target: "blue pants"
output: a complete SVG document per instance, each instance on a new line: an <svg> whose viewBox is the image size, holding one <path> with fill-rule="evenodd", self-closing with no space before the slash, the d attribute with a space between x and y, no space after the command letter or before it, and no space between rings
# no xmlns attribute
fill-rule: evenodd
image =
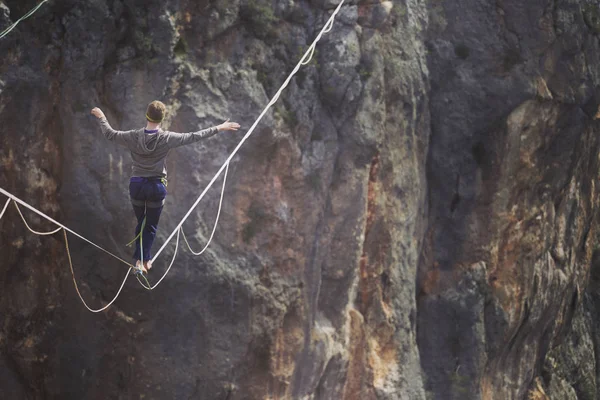
<svg viewBox="0 0 600 400"><path fill-rule="evenodd" d="M145 218L146 220L144 229L141 235L143 250L143 261L152 259L151 248L155 238L161 212L162 212L164 201L167 193L165 185L161 182L160 178L150 178L132 177L130 181L129 191L131 200L137 221L135 233L136 237L139 235ZM141 260L140 242L139 237L135 243L135 251L133 256L134 260Z"/></svg>

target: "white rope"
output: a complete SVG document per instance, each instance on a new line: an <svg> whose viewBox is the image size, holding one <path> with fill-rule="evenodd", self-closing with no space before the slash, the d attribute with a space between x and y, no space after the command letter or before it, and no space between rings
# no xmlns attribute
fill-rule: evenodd
<svg viewBox="0 0 600 400"><path fill-rule="evenodd" d="M31 10L23 16L17 20L17 21L7 28L0 33L0 39L1 39L8 35L20 22L28 18L32 15L45 3L50 0L44 0L41 2Z"/></svg>
<svg viewBox="0 0 600 400"><path fill-rule="evenodd" d="M0 219L2 218L11 200L9 197L6 202L1 212L0 213Z"/></svg>
<svg viewBox="0 0 600 400"><path fill-rule="evenodd" d="M72 275L73 282L77 293L81 301L87 309L93 313L97 313L101 312L105 310L109 307L116 301L120 294L129 276L131 270L131 266L129 269L117 293L113 299L107 304L103 307L99 309L91 309L83 298L79 290L76 280L73 267L72 260L69 248L68 240L67 235L67 230L63 229L65 244L66 249L70 268Z"/></svg>
<svg viewBox="0 0 600 400"><path fill-rule="evenodd" d="M210 244L214 236L218 223L222 207L223 200L226 184L228 173L229 165L228 163L225 172L224 177L219 204L218 210L213 228L210 236L206 244L202 250L196 253L191 247L183 230L182 226L181 231L184 240L190 252L196 256L198 256L202 254L206 251Z"/></svg>
<svg viewBox="0 0 600 400"><path fill-rule="evenodd" d="M59 226L56 230L49 232L38 232L34 230L29 226L16 202L12 203L14 204L25 225L28 229L28 230L37 235L43 236L48 235L52 235L58 232L62 229L64 228L60 227Z"/></svg>
<svg viewBox="0 0 600 400"><path fill-rule="evenodd" d="M186 214L168 237L162 246L153 257L152 262L160 255L170 241L180 230L183 224L203 198L229 163L237 153L241 147L254 131L257 125L272 106L277 100L283 91L289 84L294 75L297 73L301 66L309 62L314 54L314 48L324 34L331 30L336 16L339 12L345 0L341 0L339 4L330 17L328 21L313 42L307 51L284 82L278 91L274 96L229 156L221 167L213 177L206 187Z"/></svg>
<svg viewBox="0 0 600 400"><path fill-rule="evenodd" d="M97 248L109 255L125 264L130 267L134 266L130 263L117 256L86 238L53 219L47 215L25 202L12 194L1 188L0 189L0 193L8 197L15 202L20 204L53 223L67 231Z"/></svg>

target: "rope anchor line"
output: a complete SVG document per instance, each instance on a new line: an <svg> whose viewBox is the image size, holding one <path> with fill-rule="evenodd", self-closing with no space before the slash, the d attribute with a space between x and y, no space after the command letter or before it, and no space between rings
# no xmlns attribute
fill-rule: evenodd
<svg viewBox="0 0 600 400"><path fill-rule="evenodd" d="M96 313L106 310L117 300L131 272L135 266L67 227L0 187L0 193L8 197L6 202L0 214L1 219L10 202L13 201L23 221L29 230L37 235L51 235L63 230L68 259L76 292L84 305L89 311ZM153 263L163 251L176 234L176 243L173 257L167 269L161 278L152 287L147 280L145 285L138 277L138 281L146 290L153 290L164 280L172 268L178 252L180 236L183 236L189 250L195 255L199 255L205 252L213 239L218 223L222 207L224 192L230 163L241 147L252 134L259 123L269 110L277 101L284 90L302 66L307 65L314 56L316 45L321 39L324 34L331 31L336 17L345 1L341 0L329 19L295 67L241 140L227 158L200 195L151 260ZM91 309L81 295L75 277L68 241L67 233L70 233L90 244L128 266L128 271L116 295L110 302L100 309ZM215 182L223 172L225 172L218 210L213 229L207 243L200 252L194 252L191 248L183 230L183 225ZM49 232L37 232L30 228L19 208L18 203L58 226L56 230ZM33 10L12 26L0 34L0 39L13 29L16 24L32 14L48 0L44 0Z"/></svg>
<svg viewBox="0 0 600 400"><path fill-rule="evenodd" d="M45 3L50 0L44 0L41 2L31 10L20 18L14 23L8 27L0 33L0 39L1 39L8 35L19 23L28 18L36 12L37 12L40 7Z"/></svg>

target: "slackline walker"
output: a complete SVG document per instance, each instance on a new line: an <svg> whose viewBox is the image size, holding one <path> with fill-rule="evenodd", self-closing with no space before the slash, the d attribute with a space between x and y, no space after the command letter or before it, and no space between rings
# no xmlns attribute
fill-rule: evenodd
<svg viewBox="0 0 600 400"><path fill-rule="evenodd" d="M12 200L27 229L37 235L52 235L62 231L64 238L70 269L77 294L87 309L92 312L100 312L111 306L119 296L131 272L134 272L140 284L148 290L153 290L163 281L170 271L176 258L181 235L189 249L195 256L204 253L212 241L219 221L230 162L247 139L251 136L258 124L279 98L281 94L301 67L308 64L314 55L316 45L324 34L331 31L336 17L346 0L341 0L322 29L276 93L222 165L155 255L151 257L150 248L155 237L158 221L166 193L166 169L164 165L164 159L171 148L187 144L213 135L220 131L237 130L240 124L227 121L220 125L197 132L183 134L164 131L159 128L167 110L162 102L154 101L148 106L146 115L147 123L146 128L129 131L117 131L112 128L101 110L95 107L91 113L98 118L104 135L119 144L134 149L146 157L138 157L132 150L133 166L133 176L130 181L130 197L137 219L134 259L135 265L121 258L55 220L4 189L0 188L0 193L8 197L0 213L1 220ZM115 296L110 302L100 309L93 309L85 302L78 288L69 248L68 233L73 235L111 256L127 266L128 270ZM183 224L188 218L222 173L223 181L216 219L210 237L201 251L195 252L191 247L183 229ZM174 252L171 262L159 280L152 286L145 276L153 263L175 236L176 240ZM56 225L57 229L47 232L37 232L30 227L20 209L19 204Z"/></svg>
<svg viewBox="0 0 600 400"><path fill-rule="evenodd" d="M148 105L145 116L148 121L145 129L126 131L116 131L111 127L102 111L98 108L92 109L92 114L98 118L102 132L107 139L129 149L132 157L133 164L129 187L130 198L137 221L135 232L135 249L133 257L137 274L146 274L152 266L151 248L155 238L160 217L167 193L167 180L166 157L171 149L190 144L210 137L222 131L236 131L241 126L237 123L226 121L219 125L196 132L186 133L177 133L162 130L160 126L166 115L166 107L161 101L153 101Z"/></svg>

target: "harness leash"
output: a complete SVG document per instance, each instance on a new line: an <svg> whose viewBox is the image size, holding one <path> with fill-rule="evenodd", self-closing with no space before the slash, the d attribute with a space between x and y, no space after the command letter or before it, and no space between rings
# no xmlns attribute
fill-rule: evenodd
<svg viewBox="0 0 600 400"><path fill-rule="evenodd" d="M140 239L140 247L142 244L141 238L143 231L143 230L145 227L146 221L146 217L144 217L140 231L136 237L125 246L130 247L139 239Z"/></svg>

